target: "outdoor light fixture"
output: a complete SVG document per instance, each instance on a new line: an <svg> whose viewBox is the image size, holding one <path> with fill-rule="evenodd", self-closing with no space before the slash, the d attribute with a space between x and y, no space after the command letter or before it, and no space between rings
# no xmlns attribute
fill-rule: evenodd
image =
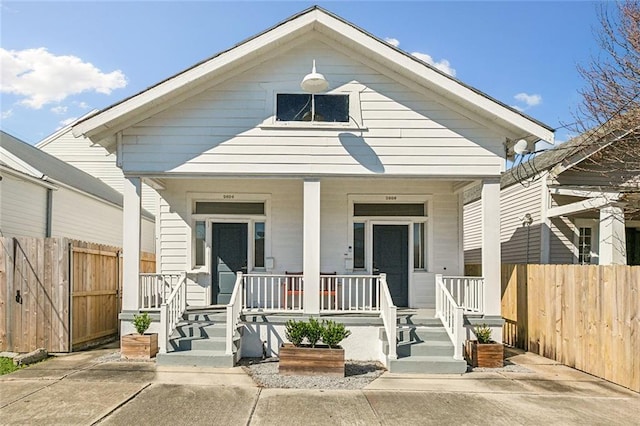
<svg viewBox="0 0 640 426"><path fill-rule="evenodd" d="M303 79L300 85L303 90L309 93L319 93L324 91L328 88L329 84L328 82L322 74L316 72L315 58L313 61L312 72L306 75Z"/></svg>
<svg viewBox="0 0 640 426"><path fill-rule="evenodd" d="M521 217L521 219L523 226L529 226L533 223L533 219L530 213L526 213L522 219Z"/></svg>

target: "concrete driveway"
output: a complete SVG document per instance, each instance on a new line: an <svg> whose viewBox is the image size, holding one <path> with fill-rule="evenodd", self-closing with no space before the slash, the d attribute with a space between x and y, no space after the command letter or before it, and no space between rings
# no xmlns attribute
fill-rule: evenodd
<svg viewBox="0 0 640 426"><path fill-rule="evenodd" d="M636 425L640 424L640 395L618 386L535 355L522 353L511 356L510 361L523 367L517 372L475 372L462 375L402 375L386 373L362 390L262 389L257 387L241 368L223 369L161 368L150 362L112 362L114 349L102 349L57 357L0 378L0 424L113 425L283 425L320 425L333 424L356 425L429 425L483 425L572 425Z"/></svg>

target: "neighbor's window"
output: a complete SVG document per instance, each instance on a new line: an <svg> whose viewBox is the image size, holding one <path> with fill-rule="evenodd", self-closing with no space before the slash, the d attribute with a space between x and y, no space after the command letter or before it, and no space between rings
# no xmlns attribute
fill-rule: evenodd
<svg viewBox="0 0 640 426"><path fill-rule="evenodd" d="M414 253L414 269L426 269L426 256L425 227L425 223L414 223L413 225L414 237L413 235Z"/></svg>
<svg viewBox="0 0 640 426"><path fill-rule="evenodd" d="M205 255L206 233L206 225L204 221L196 221L195 226L195 263L194 261L196 267L205 265Z"/></svg>
<svg viewBox="0 0 640 426"><path fill-rule="evenodd" d="M259 268L263 268L265 265L265 222L255 222L254 227L254 267Z"/></svg>
<svg viewBox="0 0 640 426"><path fill-rule="evenodd" d="M353 265L355 269L365 269L365 223L353 223Z"/></svg>
<svg viewBox="0 0 640 426"><path fill-rule="evenodd" d="M592 229L589 227L580 227L579 230L578 253L578 264L591 264L592 235Z"/></svg>
<svg viewBox="0 0 640 426"><path fill-rule="evenodd" d="M277 104L276 121L300 121L323 122L342 122L347 123L349 120L349 95L323 95L301 94L277 94Z"/></svg>

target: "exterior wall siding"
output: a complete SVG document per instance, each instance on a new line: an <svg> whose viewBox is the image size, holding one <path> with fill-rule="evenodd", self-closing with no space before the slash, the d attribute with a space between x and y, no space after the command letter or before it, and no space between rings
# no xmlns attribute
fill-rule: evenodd
<svg viewBox="0 0 640 426"><path fill-rule="evenodd" d="M57 138L52 140L45 144L39 144L38 148L47 153L99 179L122 194L124 176L122 171L116 164L116 155L108 153L104 147L92 143L89 139L82 137L75 138L70 130L63 133ZM143 183L142 196L142 207L155 216L157 193L152 189Z"/></svg>
<svg viewBox="0 0 640 426"><path fill-rule="evenodd" d="M435 272L458 276L463 273L463 265L459 265L458 218L458 196L452 192L452 183L413 179L337 179L327 178L321 180L321 272L345 273L345 254L353 243L349 239L349 195L355 194L362 195L373 194L422 195L430 198L431 205L428 232L432 232L428 271L416 271L411 273L411 303L417 307L434 307ZM192 272L188 255L191 243L191 225L189 219L188 193L243 193L268 194L270 201L269 219L271 228L270 251L274 261L273 273L302 270L303 198L303 181L299 179L248 179L174 180L166 179L166 190L161 192L160 215L159 256L161 272L166 273ZM207 304L207 290L211 277L206 273L190 273L189 303L193 305Z"/></svg>
<svg viewBox="0 0 640 426"><path fill-rule="evenodd" d="M363 175L380 174L450 176L496 176L502 169L503 138L496 133L445 107L424 94L420 94L371 69L358 59L337 52L322 42L314 41L289 51L233 78L200 93L123 131L123 169L128 172L230 174L251 172L258 174L334 174ZM313 58L317 58L319 69L332 82L330 91L353 90L359 94L362 122L352 115L349 129L286 128L273 123L274 97L277 92L300 92L299 79L306 73Z"/></svg>
<svg viewBox="0 0 640 426"><path fill-rule="evenodd" d="M0 229L5 237L21 236L38 237L44 237L46 232L47 202L47 189L41 185L17 178L6 173L2 173L2 180L0 180L0 192L1 196L0 207Z"/></svg>
<svg viewBox="0 0 640 426"><path fill-rule="evenodd" d="M541 208L541 179L535 179L525 185L517 184L501 189L500 203L501 225L500 233L501 239L501 262L506 263L540 263L541 235L540 229L542 225ZM482 260L482 220L482 199L471 202L464 206L464 248L466 264L481 264ZM528 227L524 225L522 220L527 212L531 215L533 223Z"/></svg>

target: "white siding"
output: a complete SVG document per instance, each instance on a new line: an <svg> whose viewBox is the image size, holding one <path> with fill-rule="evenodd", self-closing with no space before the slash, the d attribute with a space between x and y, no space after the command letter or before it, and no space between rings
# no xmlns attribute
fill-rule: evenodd
<svg viewBox="0 0 640 426"><path fill-rule="evenodd" d="M64 237L115 246L122 247L122 210L118 207L106 203L66 188L61 188L54 193L53 202L52 237Z"/></svg>
<svg viewBox="0 0 640 426"><path fill-rule="evenodd" d="M41 185L17 178L6 173L2 173L2 180L0 180L0 230L5 237L19 236L44 237L46 230L47 189Z"/></svg>
<svg viewBox="0 0 640 426"><path fill-rule="evenodd" d="M501 190L500 203L501 225L501 263L540 263L541 231L542 222L541 213L541 190L542 182L539 178L524 184L517 183ZM467 204L464 208L464 247L466 264L482 264L482 220L482 199ZM528 212L531 216L533 221L530 227L524 226L522 220Z"/></svg>
<svg viewBox="0 0 640 426"><path fill-rule="evenodd" d="M433 307L433 273L462 274L462 267L459 263L458 230L458 196L452 193L452 183L423 180L322 179L321 187L321 271L345 273L345 254L352 243L349 239L349 216L348 211L350 194L401 194L431 196L433 216L428 229L432 236L430 273L420 272L412 273L411 302L414 306ZM267 194L271 197L269 217L271 229L270 251L275 260L274 273L302 270L302 250L303 216L302 211L303 181L298 179L278 179L266 180L242 179L236 180L217 179L213 180L166 180L166 189L161 194L162 198L158 220L160 224L160 252L161 272L173 273L189 270L188 253L191 242L191 233L186 193L246 193ZM192 275L189 290L189 304L206 304L206 288L210 282L209 274Z"/></svg>
<svg viewBox="0 0 640 426"><path fill-rule="evenodd" d="M502 168L503 137L496 133L443 106L425 94L421 94L371 69L363 63L334 50L322 42L315 41L264 62L256 67L124 130L123 167L129 172L214 173L325 174L346 174L361 175L382 174L449 176L496 176ZM363 131L328 130L263 127L264 123L271 123L275 92L300 92L299 81L308 71L312 58L317 58L319 70L331 81L331 89L338 91L356 81L360 91Z"/></svg>
<svg viewBox="0 0 640 426"><path fill-rule="evenodd" d="M38 148L47 153L99 179L117 191L123 193L123 172L116 164L116 155L108 153L104 147L97 145L93 145L89 139L82 137L75 138L70 129L58 137L47 142L39 144ZM156 205L156 192L143 183L142 196L142 207L151 213L155 215Z"/></svg>

